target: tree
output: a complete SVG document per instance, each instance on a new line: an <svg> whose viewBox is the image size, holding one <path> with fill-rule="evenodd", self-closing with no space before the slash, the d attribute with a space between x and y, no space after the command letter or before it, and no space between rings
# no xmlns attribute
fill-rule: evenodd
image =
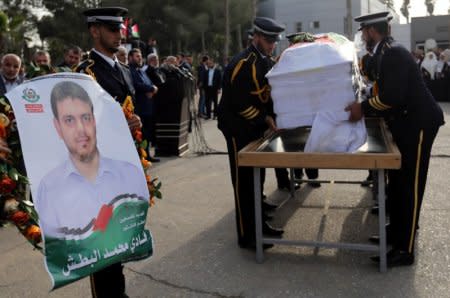
<svg viewBox="0 0 450 298"><path fill-rule="evenodd" d="M110 0L104 0L101 5L121 5L129 9L129 14L138 23L141 30L141 39L146 40L149 36L157 39L160 52L165 55L172 54L181 51L195 53L204 53L206 49L211 56L221 57L225 51L225 18L224 1L210 0L183 1L169 0L152 0L152 9L148 9L148 3L144 1L132 0L124 1ZM229 0L230 52L236 52L239 48L240 41L236 40L237 32L240 23L242 30L246 30L252 21L251 10L253 0Z"/></svg>
<svg viewBox="0 0 450 298"><path fill-rule="evenodd" d="M394 0L382 0L382 4L383 2L388 8L393 9L394 9Z"/></svg>
<svg viewBox="0 0 450 298"><path fill-rule="evenodd" d="M15 0L4 3L0 1L0 24L0 52L4 53L7 52L15 53L22 57L27 50L27 42L30 41L30 33L33 32L33 28L37 18L31 14L31 6L35 1L13 1Z"/></svg>
<svg viewBox="0 0 450 298"><path fill-rule="evenodd" d="M75 45L79 46L83 49L89 49L91 45L89 41L89 32L88 34L86 23L82 13L85 9L98 6L99 1L93 0L74 0L70 1L62 0L43 0L43 4L51 14L42 18L37 24L38 31L41 38L47 45L53 61L54 63L58 63L62 59L64 48L69 45Z"/></svg>
<svg viewBox="0 0 450 298"><path fill-rule="evenodd" d="M409 22L409 14L410 4L410 0L404 0L402 5L400 9L401 13L403 14L407 21L408 24Z"/></svg>
<svg viewBox="0 0 450 298"><path fill-rule="evenodd" d="M433 14L435 4L435 0L425 0L425 4L427 8L428 15L432 16Z"/></svg>

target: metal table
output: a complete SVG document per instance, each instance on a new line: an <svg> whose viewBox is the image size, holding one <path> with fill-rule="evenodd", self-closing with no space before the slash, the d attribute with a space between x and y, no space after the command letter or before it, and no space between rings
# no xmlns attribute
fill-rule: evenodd
<svg viewBox="0 0 450 298"><path fill-rule="evenodd" d="M399 169L401 165L401 156L397 147L393 141L391 135L382 119L374 118L367 118L366 123L368 135L367 143L357 152L353 153L304 153L303 149L309 134L310 129L305 127L281 131L260 140L251 143L238 153L238 165L254 167L254 187L256 239L256 261L260 263L264 260L263 249L263 243L273 244L350 249L368 251L378 251L380 256L380 271L384 273L387 269L386 258L386 233L385 226L386 222L385 209L385 169ZM377 198L379 207L379 230L380 240L379 245L333 242L299 241L263 237L262 231L260 173L260 168L291 168L291 176L294 168L343 169L355 169L372 170L377 178L374 184L374 194ZM295 180L291 179L291 193L293 194L293 184Z"/></svg>

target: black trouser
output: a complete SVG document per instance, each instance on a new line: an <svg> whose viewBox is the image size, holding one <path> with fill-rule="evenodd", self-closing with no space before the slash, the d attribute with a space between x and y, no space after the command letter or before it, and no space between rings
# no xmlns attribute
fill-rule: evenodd
<svg viewBox="0 0 450 298"><path fill-rule="evenodd" d="M288 170L284 168L275 168L274 170L275 172L277 183L278 188L287 187L291 186L290 185L290 182Z"/></svg>
<svg viewBox="0 0 450 298"><path fill-rule="evenodd" d="M139 115L141 119L142 125L142 129L143 139L147 140L150 143L154 145L157 143L155 143L156 139L155 122L153 115Z"/></svg>
<svg viewBox="0 0 450 298"><path fill-rule="evenodd" d="M90 276L92 298L120 298L124 297L125 291L125 278L123 274L123 267L121 263L116 263L101 270L95 273Z"/></svg>
<svg viewBox="0 0 450 298"><path fill-rule="evenodd" d="M236 222L238 240L238 244L245 246L255 241L255 222L254 199L253 167L237 167L237 153L253 140L249 138L239 138L224 134L227 144L230 168L232 183L234 191L235 204ZM265 169L261 169L261 188L264 183L265 173Z"/></svg>
<svg viewBox="0 0 450 298"><path fill-rule="evenodd" d="M439 127L427 128L416 128L402 124L400 125L389 125L390 129L401 154L401 169L397 170L392 170L388 172L388 201L390 212L391 233L393 233L394 247L410 253L414 253L414 245L417 225L419 218L422 201L426 183L432 145Z"/></svg>
<svg viewBox="0 0 450 298"><path fill-rule="evenodd" d="M206 113L207 117L211 117L211 104L213 104L214 111L214 115L212 116L216 117L217 115L218 92L218 89L211 87L207 86L206 88L205 86L205 97Z"/></svg>
<svg viewBox="0 0 450 298"><path fill-rule="evenodd" d="M319 170L314 168L304 168L305 172L308 179L317 179L319 174ZM295 170L294 168L294 173L297 179L303 177L303 169L301 168L296 168Z"/></svg>

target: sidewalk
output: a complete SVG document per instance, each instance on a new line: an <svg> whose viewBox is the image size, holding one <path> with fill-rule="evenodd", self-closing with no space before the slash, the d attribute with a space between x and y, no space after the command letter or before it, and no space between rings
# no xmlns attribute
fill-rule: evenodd
<svg viewBox="0 0 450 298"><path fill-rule="evenodd" d="M161 162L153 165L151 174L159 176L163 184L163 200L158 200L149 212L148 225L153 234L155 247L154 257L143 261L126 264L127 293L131 297L450 297L450 201L448 197L450 190L448 174L450 170L450 125L442 127L434 146L420 224L415 265L390 269L384 274L378 273L378 267L369 260L372 253L343 250L277 246L266 251L264 264L256 264L254 252L241 249L237 246L233 196L228 165L228 156L223 154L196 155L191 153L181 158L161 158ZM268 169L265 190L270 200L284 203L275 214L273 225L285 229L285 239L367 242L368 237L377 231L377 218L369 213L373 200L369 189L354 185L323 185L317 190L303 184L294 199L288 199L289 193L276 190L274 170ZM89 297L89 281L85 279L49 294L50 283L40 253L32 250L30 245L12 228L0 229L0 297ZM202 121L206 140L211 148L221 151L227 151L223 137L216 127L216 120ZM363 180L367 175L367 171L350 171L320 170L320 179ZM446 120L450 122L450 104L443 104L446 111Z"/></svg>

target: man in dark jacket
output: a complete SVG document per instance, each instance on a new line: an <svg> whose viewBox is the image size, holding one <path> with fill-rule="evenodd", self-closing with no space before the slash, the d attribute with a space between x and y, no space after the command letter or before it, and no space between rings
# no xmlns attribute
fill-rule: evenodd
<svg viewBox="0 0 450 298"><path fill-rule="evenodd" d="M418 67L411 54L404 48L390 37L388 21L392 18L387 11L355 18L355 21L360 22L363 38L368 47L373 47L373 62L372 76L375 80L374 93L371 98L361 103L356 102L348 106L346 110L350 111L350 121L358 121L365 115L372 114L383 116L401 153L402 163L400 170L389 171L388 198L390 213L390 230L386 236L392 243L393 249L387 253L387 266L395 266L410 265L414 263L414 245L422 200L425 188L432 145L440 126L444 124L443 112L426 87ZM374 260L379 262L379 257L375 257Z"/></svg>
<svg viewBox="0 0 450 298"><path fill-rule="evenodd" d="M151 135L154 131L153 127L154 119L154 95L157 93L158 89L148 77L142 69L143 61L141 50L137 48L133 48L128 54L128 58L130 70L135 90L135 96L136 100L135 107L135 111L141 119L143 125L142 130L144 139L147 140L147 148L143 148L147 150L151 148L151 143L154 143L154 136ZM151 156L149 150L148 160L152 162L159 162L160 160Z"/></svg>

